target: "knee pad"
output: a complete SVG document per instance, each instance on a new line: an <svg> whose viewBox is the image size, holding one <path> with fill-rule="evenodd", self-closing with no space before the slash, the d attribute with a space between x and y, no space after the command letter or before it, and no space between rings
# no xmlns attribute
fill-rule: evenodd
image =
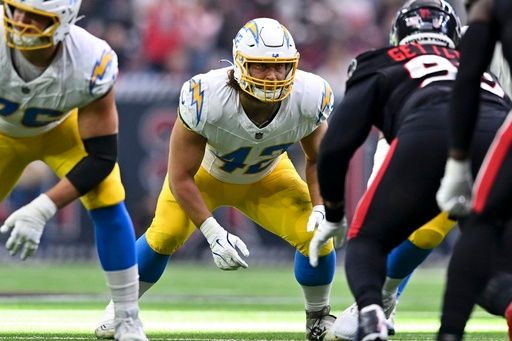
<svg viewBox="0 0 512 341"><path fill-rule="evenodd" d="M185 242L188 238L190 234L189 234L187 229L180 230L176 231L168 230L170 231L162 231L158 229L150 227L146 232L146 239L149 246L156 252L163 255L171 255L177 251Z"/></svg>
<svg viewBox="0 0 512 341"><path fill-rule="evenodd" d="M414 232L408 239L417 247L423 249L432 249L439 245L442 241L444 239L445 235L438 232L439 231L423 228Z"/></svg>

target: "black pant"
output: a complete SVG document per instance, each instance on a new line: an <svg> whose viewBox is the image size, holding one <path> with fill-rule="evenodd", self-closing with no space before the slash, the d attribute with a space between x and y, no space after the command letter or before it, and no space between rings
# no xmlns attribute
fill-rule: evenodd
<svg viewBox="0 0 512 341"><path fill-rule="evenodd" d="M443 304L443 309L440 332L463 335L465 325L468 320L477 298L483 291L490 278L494 277L500 274L512 274L512 147L512 125L507 120L497 135L475 182L473 210L468 217L460 221L462 234L453 252L448 271L448 279ZM494 309L503 313L503 308L511 302L512 298L511 292L507 290L500 290L494 294L498 296L499 300L494 299L487 294L487 299L496 303ZM512 288L512 282L510 282L508 286Z"/></svg>
<svg viewBox="0 0 512 341"><path fill-rule="evenodd" d="M374 303L381 305L381 288L385 279L387 254L404 240L415 230L440 213L435 198L444 170L448 150L447 117L430 109L423 109L407 115L400 128L377 178L364 195L360 202L349 232L349 239L346 256L346 270L348 282L360 308ZM471 155L473 172L475 176L495 133L503 119L503 114L494 115L492 110L487 114L481 115L474 135Z"/></svg>

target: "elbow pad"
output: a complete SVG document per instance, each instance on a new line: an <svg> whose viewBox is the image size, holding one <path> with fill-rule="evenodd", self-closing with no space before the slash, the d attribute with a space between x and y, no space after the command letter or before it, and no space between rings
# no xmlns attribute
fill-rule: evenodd
<svg viewBox="0 0 512 341"><path fill-rule="evenodd" d="M91 190L104 180L110 173L114 167L117 159L117 134L95 137L83 140L83 142L87 155L83 158L65 175L82 196Z"/></svg>

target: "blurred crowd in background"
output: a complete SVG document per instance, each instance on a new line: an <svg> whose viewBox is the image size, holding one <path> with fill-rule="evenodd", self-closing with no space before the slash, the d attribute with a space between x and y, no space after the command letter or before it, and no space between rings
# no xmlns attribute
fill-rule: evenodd
<svg viewBox="0 0 512 341"><path fill-rule="evenodd" d="M343 90L347 65L357 53L386 43L391 20L402 0L253 0L210 0L84 0L81 12L84 17L78 24L97 36L109 42L119 56L120 67L123 72L135 72L170 73L181 76L184 81L195 74L226 65L218 62L223 59L231 60L232 40L239 29L249 20L256 17L269 17L277 19L287 27L292 34L301 53L300 68L317 73L326 78L336 90L336 95L340 96Z"/></svg>
<svg viewBox="0 0 512 341"><path fill-rule="evenodd" d="M136 134L148 135L130 141L142 141L146 146L145 156L131 160L134 147L120 142L121 164L124 174L137 167L141 183L154 178L154 183L141 190L126 176L122 179L134 203L129 208L139 236L151 221L158 193L166 171L167 141L175 116L175 105L181 84L196 74L226 66L232 58L232 41L237 32L247 21L257 17L269 17L277 19L290 30L301 56L298 68L316 73L325 78L333 89L337 103L343 96L348 64L357 54L371 48L382 47L388 43L388 33L397 10L403 4L403 0L140 0L83 0L78 24L110 44L119 57L120 74L117 92L121 102L126 98L133 100L138 92L147 100L156 90L171 89L160 93L159 106L156 110L149 104L139 103L148 113L146 121L130 120L134 125L155 125L152 132L143 127ZM81 209L76 202L58 214L43 236L43 242L64 244L63 249L73 244L72 251L63 251L64 258L88 257L92 244L92 230L84 219L79 218ZM11 210L30 201L56 180L43 163L33 163L25 173L15 191L0 208L0 220L4 219ZM369 144L361 157L356 195L361 194L372 163L373 145ZM268 249L261 254L269 255L268 248L272 243L279 243L260 229L251 229L240 234L243 240L254 238L253 242L259 241ZM238 213L228 210L221 214L233 225L249 225ZM136 110L128 100L120 111L121 137L123 133L123 120L129 120L129 110ZM144 166L123 166L123 148L128 150L128 161ZM460 1L451 1L461 18L465 18ZM144 117L146 113L134 112L133 117ZM85 251L76 252L83 243ZM37 253L45 254L44 245ZM259 253L251 249L252 258ZM135 193L130 194L130 188L136 188ZM155 116L154 111L163 114ZM159 136L156 140L151 134ZM297 163L300 168L301 159ZM147 173L155 173L153 177Z"/></svg>
<svg viewBox="0 0 512 341"><path fill-rule="evenodd" d="M347 67L351 59L362 51L387 44L389 31L394 15L405 0L202 0L83 0L81 9L82 19L77 23L93 34L106 40L118 54L120 67L123 72L171 73L185 80L194 75L225 65L220 60L231 60L232 40L239 29L248 21L256 17L269 17L277 19L287 27L292 34L301 54L300 69L317 73L329 81L339 100L343 93ZM450 1L464 19L462 8L459 1Z"/></svg>

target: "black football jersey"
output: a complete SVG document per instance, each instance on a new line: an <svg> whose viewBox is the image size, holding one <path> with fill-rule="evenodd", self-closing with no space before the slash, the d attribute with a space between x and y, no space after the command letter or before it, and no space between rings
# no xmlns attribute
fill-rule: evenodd
<svg viewBox="0 0 512 341"><path fill-rule="evenodd" d="M512 15L512 2L509 0L494 0L493 13L493 24L497 31L502 31L503 27L508 24ZM508 60L510 64L512 61Z"/></svg>
<svg viewBox="0 0 512 341"><path fill-rule="evenodd" d="M351 90L357 88L358 92L368 92L369 96L363 100L373 102L373 106L365 108L372 111L369 115L361 115L371 120L371 124L380 129L389 142L393 139L405 117L414 112L416 108L448 104L450 99L451 88L455 79L460 56L458 51L450 48L432 45L409 44L375 50L361 54L354 60L349 68L346 96L352 96ZM510 107L510 101L494 76L488 72L482 76L481 85L481 100L491 105Z"/></svg>
<svg viewBox="0 0 512 341"><path fill-rule="evenodd" d="M373 127L377 127L382 132L388 143L392 142L403 129L409 131L440 131L448 129L448 115L453 86L458 71L459 59L459 51L435 45L410 44L384 48L364 53L355 58L349 69L349 77L344 98L331 116L328 130L321 144L318 166L319 181L322 197L327 201L338 202L343 199L344 189L344 181L335 181L334 179L344 179L354 152L362 145ZM486 107L485 113L492 122L503 119L510 108L510 100L492 74L486 73L481 78L479 94L482 100L479 105Z"/></svg>
<svg viewBox="0 0 512 341"><path fill-rule="evenodd" d="M471 140L478 117L482 115L483 110L478 110L486 103L480 99L481 87L478 86L479 76L490 63L493 56L496 42L501 41L503 56L508 63L512 63L512 43L511 26L510 18L512 14L512 2L508 0L494 0L492 13L486 12L486 6L476 9L479 13L474 20L470 16L469 25L459 46L462 58L462 62L459 68L457 79L454 83L449 111L450 115L450 148L460 151L469 151ZM487 19L483 20L480 16Z"/></svg>

